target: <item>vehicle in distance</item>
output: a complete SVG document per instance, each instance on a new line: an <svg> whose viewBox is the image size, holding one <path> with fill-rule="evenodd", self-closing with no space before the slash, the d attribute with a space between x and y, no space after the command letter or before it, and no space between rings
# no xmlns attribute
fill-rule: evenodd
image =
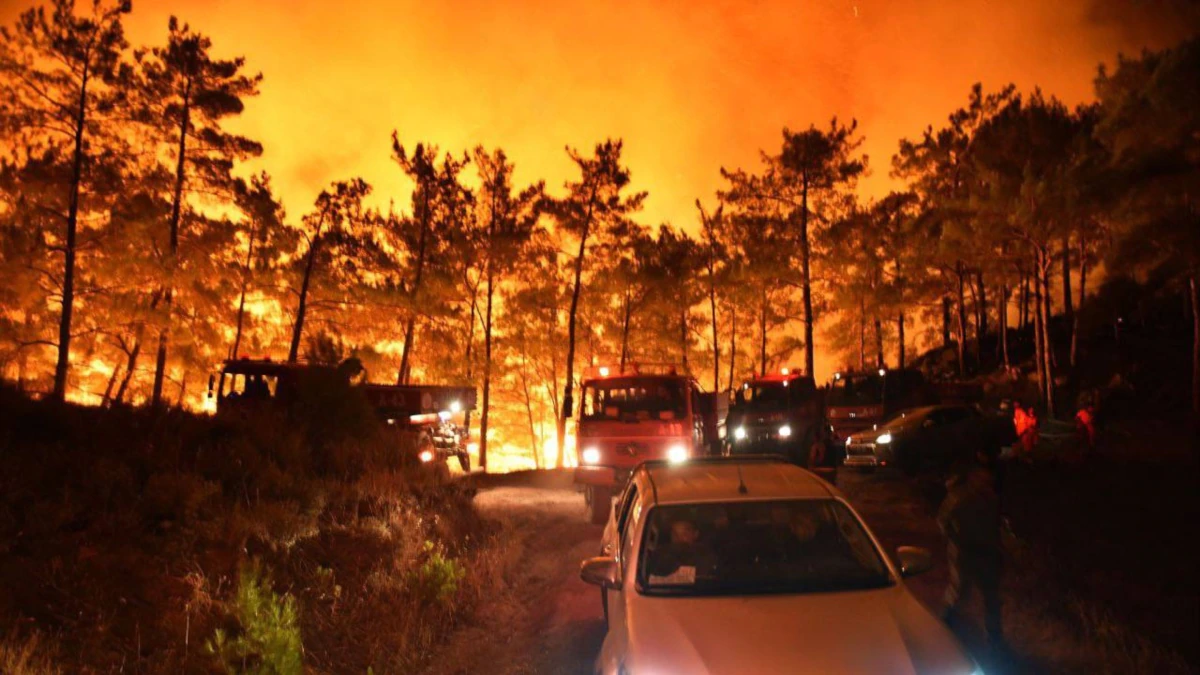
<svg viewBox="0 0 1200 675"><path fill-rule="evenodd" d="M983 416L976 408L966 405L933 405L902 411L883 421L877 428L858 432L849 436L846 441L844 465L848 467L868 469L879 467L896 467L909 474L914 474L925 468L941 469L950 465L956 456L978 442L978 433L983 429Z"/></svg>
<svg viewBox="0 0 1200 675"><path fill-rule="evenodd" d="M628 363L623 366L592 366L584 371L577 438L578 466L575 473L575 482L583 485L592 523L603 524L611 511L612 495L623 487L632 470L644 460L667 459L678 462L707 454L719 445L727 410L727 397L702 392L697 382L681 367L671 364Z"/></svg>
<svg viewBox="0 0 1200 675"><path fill-rule="evenodd" d="M813 379L794 369L782 368L776 373L767 374L748 381L736 392L735 403L731 406L728 417L726 446L730 455L759 454L778 454L801 466L806 467L829 480L835 480L840 457L840 448L829 446L823 391L817 388Z"/></svg>
<svg viewBox="0 0 1200 675"><path fill-rule="evenodd" d="M871 429L899 411L938 402L936 391L929 384L918 369L879 369L862 372L836 372L828 386L826 402L828 419L837 439L844 439L851 434Z"/></svg>
<svg viewBox="0 0 1200 675"><path fill-rule="evenodd" d="M224 361L220 373L209 377L206 404L211 411L220 414L257 414L270 411L291 412L303 387L312 390L340 386L363 395L376 416L395 440L402 461L433 465L442 471L448 457L455 457L463 471L470 471L466 414L476 406L476 390L472 387L437 385L394 385L353 382L350 373L362 367L347 367L350 362L337 366L309 363L291 363L262 359L239 358Z"/></svg>
<svg viewBox="0 0 1200 675"><path fill-rule="evenodd" d="M679 464L648 462L634 472L614 511L615 519L606 531L605 554L582 562L581 578L603 588L608 629L594 670L605 675L648 673L730 674L815 673L973 673L976 666L947 628L909 593L902 578L930 568L929 552L908 546L897 549L898 566L883 553L877 540L839 492L819 477L778 457L701 459Z"/></svg>

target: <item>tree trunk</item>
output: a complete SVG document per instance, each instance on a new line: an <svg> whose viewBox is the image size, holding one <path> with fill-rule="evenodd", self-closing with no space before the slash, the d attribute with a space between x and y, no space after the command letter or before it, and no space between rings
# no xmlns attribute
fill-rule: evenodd
<svg viewBox="0 0 1200 675"><path fill-rule="evenodd" d="M1080 273L1078 310L1082 310L1085 301L1088 265L1087 264L1087 242L1081 235L1080 239L1079 260ZM1078 344L1080 317L1079 311L1074 311L1072 319L1072 328L1070 354L1070 366L1072 371L1076 368L1078 360Z"/></svg>
<svg viewBox="0 0 1200 675"><path fill-rule="evenodd" d="M1028 276L1022 269L1021 274L1019 296L1019 323L1018 327L1022 332L1028 327L1029 321L1029 307L1030 293Z"/></svg>
<svg viewBox="0 0 1200 675"><path fill-rule="evenodd" d="M760 377L765 377L767 366L767 315L768 301L767 292L764 286L762 293L762 299L760 305Z"/></svg>
<svg viewBox="0 0 1200 675"><path fill-rule="evenodd" d="M860 295L859 320L859 353L859 371L863 373L866 369L865 363L866 335L865 298Z"/></svg>
<svg viewBox="0 0 1200 675"><path fill-rule="evenodd" d="M729 390L732 391L735 387L735 367L737 351L737 310L736 303L730 303L731 339L729 365Z"/></svg>
<svg viewBox="0 0 1200 675"><path fill-rule="evenodd" d="M133 375L135 371L140 352L141 344L140 329L132 349L129 353L126 365L125 372L117 391L112 400L114 404L118 404L122 402L127 391Z"/></svg>
<svg viewBox="0 0 1200 675"><path fill-rule="evenodd" d="M1032 285L1033 316L1036 375L1039 392L1037 397L1044 401L1046 387L1045 382L1046 377L1045 366L1046 361L1043 354L1044 345L1043 336L1044 328L1042 306L1042 298L1041 285L1038 279L1040 275L1041 253L1036 251L1036 260L1033 271L1034 277Z"/></svg>
<svg viewBox="0 0 1200 675"><path fill-rule="evenodd" d="M906 366L905 333L905 315L901 311L898 316L898 366L900 370L904 370Z"/></svg>
<svg viewBox="0 0 1200 675"><path fill-rule="evenodd" d="M683 371L688 372L688 343L687 320L687 309L685 308L681 311L680 320L680 335L681 341L682 363Z"/></svg>
<svg viewBox="0 0 1200 675"><path fill-rule="evenodd" d="M886 362L884 357L883 344L882 323L879 317L875 317L874 322L874 326L876 342L876 362L877 368L886 368Z"/></svg>
<svg viewBox="0 0 1200 675"><path fill-rule="evenodd" d="M718 328L718 319L715 282L714 263L710 263L710 301L711 321L713 356L714 360L713 367L714 378L713 385L713 392L719 391L720 371L719 359L720 355Z"/></svg>
<svg viewBox="0 0 1200 675"><path fill-rule="evenodd" d="M1002 284L1000 288L1000 297L998 303L998 325L1002 363L1005 368L1010 368L1010 363L1008 344L1008 318L1009 296L1009 289L1006 284Z"/></svg>
<svg viewBox="0 0 1200 675"><path fill-rule="evenodd" d="M489 254L485 314L485 328L484 332L485 346L484 378L483 389L483 407L480 422L479 463L482 471L487 472L487 457L490 399L490 379L492 367L492 359L493 329L492 322L493 316L494 272L490 255Z"/></svg>
<svg viewBox="0 0 1200 675"><path fill-rule="evenodd" d="M1071 256L1070 235L1064 235L1062 239L1061 262L1062 266L1064 309L1063 313L1070 324L1074 317L1074 311L1070 276L1071 272Z"/></svg>
<svg viewBox="0 0 1200 675"><path fill-rule="evenodd" d="M102 407L107 407L109 403L113 388L121 370L121 366L120 362L117 362L113 369L113 371L107 381L106 387L103 394L101 404Z"/></svg>
<svg viewBox="0 0 1200 675"><path fill-rule="evenodd" d="M1044 256L1045 263L1041 282L1043 286L1043 303L1047 316L1044 325L1044 339L1047 343L1047 353L1051 366L1057 367L1057 359L1053 347L1052 326L1049 321L1053 320L1051 282L1051 270L1053 266L1053 259L1048 249Z"/></svg>
<svg viewBox="0 0 1200 675"><path fill-rule="evenodd" d="M951 346L951 300L949 296L943 296L942 301L942 334L943 340L942 345L944 348Z"/></svg>
<svg viewBox="0 0 1200 675"><path fill-rule="evenodd" d="M573 372L575 351L576 325L578 306L581 290L582 271L587 242L590 232L596 196L596 187L594 184L589 191L588 206L580 237L579 251L574 265L574 283L568 321L568 347L563 400L558 423L558 459L557 466L561 468L564 464L565 454L565 420L570 414L574 402L573 391L574 387Z"/></svg>
<svg viewBox="0 0 1200 675"><path fill-rule="evenodd" d="M965 377L965 347L967 326L966 325L966 314L964 284L965 273L961 261L956 264L957 286L957 298L958 302L957 313L958 320L957 331L958 342L957 347L957 354L959 373L960 377Z"/></svg>
<svg viewBox="0 0 1200 675"><path fill-rule="evenodd" d="M805 374L812 377L815 372L814 341L814 318L811 289L811 249L809 240L807 199L808 195L808 179L807 174L803 179L802 190L800 243L801 241L802 289L805 326L804 330L805 340Z"/></svg>
<svg viewBox="0 0 1200 675"><path fill-rule="evenodd" d="M422 281L426 254L428 232L430 228L430 216L429 212L430 204L429 188L428 184L422 192L422 204L421 229L418 239L418 252L412 287L409 294L409 311L406 319L400 367L398 374L397 383L402 385L408 383L410 375L411 361L414 345L416 316L417 312L417 301Z"/></svg>
<svg viewBox="0 0 1200 675"><path fill-rule="evenodd" d="M1196 274L1192 274L1189 280L1193 325L1193 345L1192 400L1193 414L1200 421L1200 295L1197 288L1198 284Z"/></svg>
<svg viewBox="0 0 1200 675"><path fill-rule="evenodd" d="M58 347L52 399L60 402L64 400L68 377L74 293L74 281L76 261L76 243L79 200L84 159L84 141L89 64L85 62L82 72L80 94L75 116L74 141L71 181L69 186L68 209L64 247L64 265L61 310L59 326Z"/></svg>
<svg viewBox="0 0 1200 675"><path fill-rule="evenodd" d="M627 287L624 294L624 304L620 358L620 372L623 372L628 358L628 347L631 316L631 307L632 303L631 294L629 288Z"/></svg>
<svg viewBox="0 0 1200 675"><path fill-rule="evenodd" d="M179 229L182 205L183 187L185 180L187 133L190 123L190 96L192 83L190 77L186 83L179 130L178 154L169 227L169 256L167 264L167 287L164 294L165 310L165 322L160 330L151 400L151 406L157 408L162 404L162 393L166 364L168 340L172 321L171 316L173 301L173 283L177 262Z"/></svg>
<svg viewBox="0 0 1200 675"><path fill-rule="evenodd" d="M1055 405L1054 396L1055 392L1054 375L1053 345L1050 328L1049 277L1049 269L1051 265L1050 255L1048 251L1044 255L1045 264L1042 266L1044 283L1044 288L1042 308L1043 315L1042 319L1044 327L1043 333L1046 380L1045 384L1046 390L1045 394L1047 417L1053 417L1055 413Z"/></svg>
<svg viewBox="0 0 1200 675"><path fill-rule="evenodd" d="M298 355L306 314L306 305L315 258L320 241L322 223L319 222L317 231L310 245L306 261L299 298L296 318L293 328L293 332L289 350L288 363L296 363Z"/></svg>
<svg viewBox="0 0 1200 675"><path fill-rule="evenodd" d="M229 355L229 359L236 359L239 351L243 330L246 296L252 272L253 258L256 230L252 221L247 254L240 291L239 301L236 322L235 338Z"/></svg>
<svg viewBox="0 0 1200 675"><path fill-rule="evenodd" d="M977 348L978 358L982 367L984 342L988 329L988 307L986 289L982 272L976 272L978 318L977 319Z"/></svg>

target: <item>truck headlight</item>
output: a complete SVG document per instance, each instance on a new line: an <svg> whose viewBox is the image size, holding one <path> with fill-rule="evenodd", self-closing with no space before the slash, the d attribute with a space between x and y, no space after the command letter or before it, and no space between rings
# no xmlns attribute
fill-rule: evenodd
<svg viewBox="0 0 1200 675"><path fill-rule="evenodd" d="M893 438L891 434L886 432L876 438L876 443L882 445L890 444L892 442Z"/></svg>
<svg viewBox="0 0 1200 675"><path fill-rule="evenodd" d="M600 460L600 452L598 448L594 447L588 447L583 450L582 455L582 462L585 464L598 464Z"/></svg>
<svg viewBox="0 0 1200 675"><path fill-rule="evenodd" d="M424 450L419 453L419 458L421 462L426 463L431 462L434 458L434 453L429 450Z"/></svg>
<svg viewBox="0 0 1200 675"><path fill-rule="evenodd" d="M671 446L670 446L667 452L667 458L670 463L680 463L686 461L688 458L688 449L683 443L677 443Z"/></svg>
<svg viewBox="0 0 1200 675"><path fill-rule="evenodd" d="M778 431L779 437L783 439L789 438L792 434L792 430L789 425L785 424L780 427Z"/></svg>
<svg viewBox="0 0 1200 675"><path fill-rule="evenodd" d="M735 440L744 440L747 434L745 428L741 426L734 429L734 436Z"/></svg>

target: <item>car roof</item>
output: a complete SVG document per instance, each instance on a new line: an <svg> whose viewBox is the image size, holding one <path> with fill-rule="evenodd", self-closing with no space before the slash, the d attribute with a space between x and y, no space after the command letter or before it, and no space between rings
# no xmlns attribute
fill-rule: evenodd
<svg viewBox="0 0 1200 675"><path fill-rule="evenodd" d="M759 458L712 458L691 460L676 464L665 462L647 462L640 467L653 493L653 501L657 504L674 504L716 501L751 501L800 498L831 498L838 495L825 481L808 471L781 458L763 457ZM739 491L739 486L745 484L745 493Z"/></svg>

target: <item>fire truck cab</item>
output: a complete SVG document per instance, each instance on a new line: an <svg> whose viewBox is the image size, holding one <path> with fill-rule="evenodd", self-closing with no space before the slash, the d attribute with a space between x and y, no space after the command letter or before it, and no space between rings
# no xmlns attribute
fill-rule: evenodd
<svg viewBox="0 0 1200 675"><path fill-rule="evenodd" d="M774 373L766 374L746 382L737 392L735 402L729 413L727 425L730 431L726 446L728 454L773 454L783 456L831 481L836 480L837 448L831 445L826 412L824 392L816 386L814 379L798 370L785 367Z"/></svg>
<svg viewBox="0 0 1200 675"><path fill-rule="evenodd" d="M724 424L728 403L726 396L701 392L697 382L683 368L669 364L644 364L628 363L623 368L615 366L593 366L585 369L582 381L576 443L578 463L574 482L583 485L592 523L602 524L607 520L613 494L622 488L634 469L645 460L665 460L679 462L718 451L724 435Z"/></svg>
<svg viewBox="0 0 1200 675"><path fill-rule="evenodd" d="M846 371L836 372L828 386L827 399L827 413L836 439L843 442L849 435L871 428L898 411L938 402L936 396L919 370L911 369L881 369L860 372Z"/></svg>

